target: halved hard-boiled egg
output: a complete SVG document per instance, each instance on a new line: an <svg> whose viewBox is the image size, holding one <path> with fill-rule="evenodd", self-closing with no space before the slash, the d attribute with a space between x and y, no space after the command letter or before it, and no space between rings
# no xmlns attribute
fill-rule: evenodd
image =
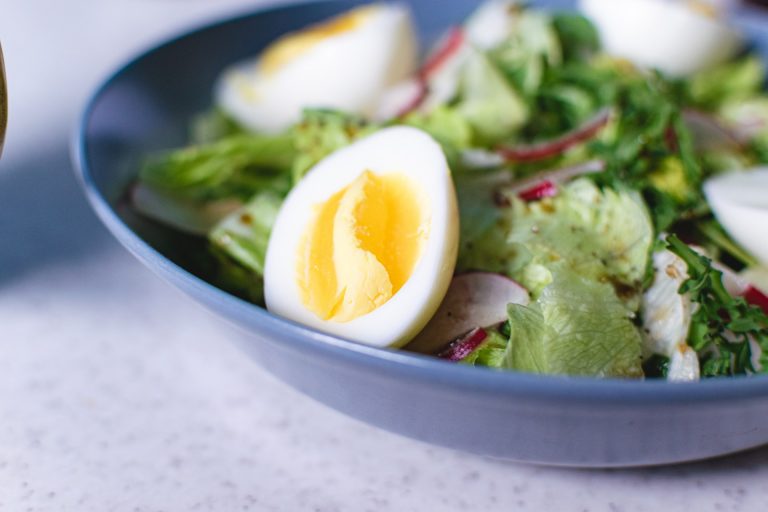
<svg viewBox="0 0 768 512"><path fill-rule="evenodd" d="M398 126L381 130L334 153L317 164L292 190L283 204L273 227L266 257L264 280L267 309L276 314L325 332L377 346L400 346L417 334L435 313L447 291L456 263L458 240L458 216L456 196L449 168L440 146L426 133L412 127Z"/></svg>
<svg viewBox="0 0 768 512"><path fill-rule="evenodd" d="M764 265L768 266L768 166L748 171L730 173L711 178L704 184L704 192L715 216L734 240L740 244Z"/></svg>
<svg viewBox="0 0 768 512"><path fill-rule="evenodd" d="M673 76L684 76L721 62L732 56L742 44L741 36L720 17L716 4L711 1L698 0L580 0L580 7L595 25L598 30L603 46L608 54L627 59L639 66L658 69Z"/></svg>
<svg viewBox="0 0 768 512"><path fill-rule="evenodd" d="M256 59L235 65L224 72L216 85L215 96L218 106L246 127L255 131L272 133L281 131L300 119L302 110L307 107L333 108L368 116L375 112L379 98L384 90L412 74L417 66L417 47L414 29L408 9L401 4L383 3L359 7L331 20L279 38Z"/></svg>

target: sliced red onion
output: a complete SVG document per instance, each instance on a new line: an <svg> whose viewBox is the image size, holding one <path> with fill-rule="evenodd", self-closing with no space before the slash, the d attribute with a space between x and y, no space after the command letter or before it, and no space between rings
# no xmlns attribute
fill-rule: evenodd
<svg viewBox="0 0 768 512"><path fill-rule="evenodd" d="M454 276L444 299L434 316L425 327L406 348L414 351L433 354L450 342L462 336L475 327L486 327L498 324L507 319L507 304L513 303L526 305L529 301L528 291L518 283L504 275L487 272L468 272Z"/></svg>
<svg viewBox="0 0 768 512"><path fill-rule="evenodd" d="M462 360L478 348L487 337L487 334L484 329L476 327L465 335L453 342L443 351L438 354L438 357L457 362Z"/></svg>
<svg viewBox="0 0 768 512"><path fill-rule="evenodd" d="M665 128L664 138L668 149L673 152L677 152L679 149L679 140L677 134L674 129L672 125L668 125L666 129Z"/></svg>
<svg viewBox="0 0 768 512"><path fill-rule="evenodd" d="M499 147L497 151L509 162L531 162L559 155L574 146L593 138L609 121L612 115L612 108L603 108L589 120L579 127L556 138L532 144Z"/></svg>
<svg viewBox="0 0 768 512"><path fill-rule="evenodd" d="M445 65L451 57L457 54L462 47L465 41L465 35L464 30L460 27L456 26L450 28L445 36L438 44L435 50L427 59L419 71L419 76L423 81L427 81Z"/></svg>
<svg viewBox="0 0 768 512"><path fill-rule="evenodd" d="M419 108L423 104L428 92L428 87L423 81L419 80L417 83L417 88L415 92L408 102L404 104L396 114L395 118L402 118Z"/></svg>
<svg viewBox="0 0 768 512"><path fill-rule="evenodd" d="M601 172L605 170L605 162L599 159L595 159L571 166L550 170L543 171L516 182L510 186L504 187L509 191L515 194L519 195L538 187L543 183L548 182L555 186L562 184L575 178L584 175Z"/></svg>
<svg viewBox="0 0 768 512"><path fill-rule="evenodd" d="M386 120L394 118L401 118L417 110L424 104L431 92L430 81L460 52L465 42L464 30L459 27L453 27L439 43L435 50L427 59L424 64L417 72L416 77L408 81L407 85L397 86L384 96L377 118Z"/></svg>
<svg viewBox="0 0 768 512"><path fill-rule="evenodd" d="M727 119L728 126L737 139L742 142L747 142L764 132L768 123L768 119L766 116L766 111L761 98L755 98L757 99L741 101L726 108L725 115Z"/></svg>
<svg viewBox="0 0 768 512"><path fill-rule="evenodd" d="M551 181L547 180L543 180L529 188L518 192L518 197L526 201L533 201L548 197L552 197L556 195L558 191L557 185Z"/></svg>
<svg viewBox="0 0 768 512"><path fill-rule="evenodd" d="M735 131L730 129L726 124L713 115L696 109L685 109L682 114L684 122L691 132L693 136L696 149L702 150L725 149L739 150L742 146L742 141L737 135Z"/></svg>
<svg viewBox="0 0 768 512"><path fill-rule="evenodd" d="M416 110L423 102L427 92L426 84L421 79L415 78L411 78L396 85L385 91L380 100L374 119L380 121L387 121L391 119L401 118Z"/></svg>

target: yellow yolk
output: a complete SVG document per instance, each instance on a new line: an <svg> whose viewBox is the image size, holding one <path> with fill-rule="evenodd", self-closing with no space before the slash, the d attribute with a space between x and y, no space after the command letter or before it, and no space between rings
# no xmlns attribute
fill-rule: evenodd
<svg viewBox="0 0 768 512"><path fill-rule="evenodd" d="M686 3L691 10L711 19L715 19L718 17L719 13L717 6L710 2L699 0L688 0Z"/></svg>
<svg viewBox="0 0 768 512"><path fill-rule="evenodd" d="M305 306L322 319L340 322L347 322L372 311L385 303L405 284L419 260L429 233L429 221L422 195L407 176L395 173L380 175L365 170L355 181L320 204L300 243L297 272L301 298Z"/></svg>
<svg viewBox="0 0 768 512"><path fill-rule="evenodd" d="M267 74L273 73L320 42L327 38L351 31L357 28L369 18L377 6L365 6L353 10L341 16L332 19L324 23L316 25L300 32L292 33L282 37L263 52L259 65L260 70Z"/></svg>

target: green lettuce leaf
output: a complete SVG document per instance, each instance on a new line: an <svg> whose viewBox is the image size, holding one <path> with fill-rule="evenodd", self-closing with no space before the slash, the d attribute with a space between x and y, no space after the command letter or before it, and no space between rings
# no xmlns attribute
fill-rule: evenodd
<svg viewBox="0 0 768 512"><path fill-rule="evenodd" d="M552 24L558 37L563 54L564 60L586 60L599 50L600 44L599 37L595 28L588 19L580 15L569 13L556 13L552 19Z"/></svg>
<svg viewBox="0 0 768 512"><path fill-rule="evenodd" d="M466 119L456 109L446 106L439 106L428 113L414 112L404 118L401 123L423 130L432 136L441 146L451 169L456 170L460 164L461 151L471 146L472 137L472 128Z"/></svg>
<svg viewBox="0 0 768 512"><path fill-rule="evenodd" d="M552 283L543 290L536 302L529 306L510 304L508 308L510 328L510 339L503 362L505 368L541 374L572 375L602 377L642 377L641 337L631 320L629 312L615 294L611 285L587 279L574 272L560 269L556 272Z"/></svg>
<svg viewBox="0 0 768 512"><path fill-rule="evenodd" d="M249 133L249 132L227 114L218 108L213 108L208 111L201 113L194 118L191 125L190 134L190 140L192 144L200 145L212 143L230 136Z"/></svg>
<svg viewBox="0 0 768 512"><path fill-rule="evenodd" d="M581 178L563 187L557 196L536 202L527 202L517 198L514 192L503 194L510 206L497 209L498 218L494 224L470 241L462 240L458 265L460 269L478 269L504 273L519 281L535 296L552 281L550 267L561 262L588 279L613 283L630 306L634 308L646 269L649 251L653 238L653 228L648 211L638 193L630 190L600 189L588 178Z"/></svg>
<svg viewBox="0 0 768 512"><path fill-rule="evenodd" d="M713 68L704 70L689 78L686 84L689 101L698 106L713 109L725 104L746 99L761 92L764 82L766 69L762 58L755 54L750 54L739 59L726 62Z"/></svg>
<svg viewBox="0 0 768 512"><path fill-rule="evenodd" d="M195 199L214 199L232 197L247 199L257 192L267 190L285 194L290 186L288 171L293 163L295 154L292 135L286 134L273 136L246 134L236 134L209 144L194 145L164 153L148 160L140 172L140 180L152 187Z"/></svg>
<svg viewBox="0 0 768 512"><path fill-rule="evenodd" d="M264 284L262 275L256 274L216 246L210 245L209 251L215 259L215 266L206 276L217 286L233 294L258 305L264 306Z"/></svg>
<svg viewBox="0 0 768 512"><path fill-rule="evenodd" d="M474 134L474 143L478 145L492 145L512 136L528 119L528 105L500 71L484 53L472 49L461 75L461 98L456 108L472 127Z"/></svg>
<svg viewBox="0 0 768 512"><path fill-rule="evenodd" d="M529 98L535 95L544 78L546 70L550 67L558 66L562 59L562 51L560 45L549 16L537 12L523 11L517 18L511 35L508 39L488 53L489 58L515 88L524 96Z"/></svg>
<svg viewBox="0 0 768 512"><path fill-rule="evenodd" d="M239 210L229 215L213 228L209 236L210 243L220 252L228 256L258 277L263 276L265 258L270 232L282 202L280 197L268 192L263 192L255 196Z"/></svg>
<svg viewBox="0 0 768 512"><path fill-rule="evenodd" d="M620 72L592 62L568 61L559 66L549 68L541 85L537 90L533 101L535 113L525 127L522 134L527 139L533 140L551 138L579 127L594 115L601 108L614 103L618 88ZM609 131L604 129L603 134Z"/></svg>
<svg viewBox="0 0 768 512"><path fill-rule="evenodd" d="M719 108L718 113L725 123L747 140L753 154L745 156L743 151L731 157L731 161L719 162L719 167L715 170L729 171L746 168L768 161L768 95L760 94L743 100L730 102L723 105Z"/></svg>
<svg viewBox="0 0 768 512"><path fill-rule="evenodd" d="M348 145L355 140L376 131L379 127L369 124L362 119L353 115L334 110L318 109L306 109L303 115L302 121L293 127L289 133L295 148L296 156L292 166L292 178L293 184L297 183L309 169L325 157L335 151Z"/></svg>
<svg viewBox="0 0 768 512"><path fill-rule="evenodd" d="M264 304L263 291L263 279L265 259L270 233L282 202L280 197L270 192L263 192L256 195L240 209L226 217L213 228L208 236L210 251L218 261L212 279L217 285L245 299L260 305Z"/></svg>
<svg viewBox="0 0 768 512"><path fill-rule="evenodd" d="M496 207L493 201L493 195L500 185L508 179L507 173L503 171L489 174L462 174L454 175L460 218L460 241L466 247L471 247L475 240L484 237L489 230L491 230L500 217L500 209Z"/></svg>
<svg viewBox="0 0 768 512"><path fill-rule="evenodd" d="M163 189L159 190L142 183L137 183L132 187L131 196L133 206L138 212L145 216L184 232L205 237L209 233L210 229L228 215L242 206L240 199L227 198L208 200L198 200Z"/></svg>
<svg viewBox="0 0 768 512"><path fill-rule="evenodd" d="M462 360L461 363L476 366L485 366L495 368L499 368L503 366L509 338L504 336L495 329L489 329L485 331L487 336L478 348L473 351Z"/></svg>

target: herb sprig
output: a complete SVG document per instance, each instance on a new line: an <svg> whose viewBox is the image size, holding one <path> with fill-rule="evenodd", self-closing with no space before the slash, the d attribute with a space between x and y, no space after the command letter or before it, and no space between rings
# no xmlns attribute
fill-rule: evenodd
<svg viewBox="0 0 768 512"><path fill-rule="evenodd" d="M666 239L668 249L681 258L687 264L689 277L681 286L679 293L689 293L692 301L698 306L693 316L687 342L698 352L701 363L701 374L706 377L734 375L761 372L768 372L768 318L760 308L749 304L743 297L734 297L726 289L723 283L723 273L714 267L710 259L696 252L674 235L668 235ZM750 338L761 348L760 370L753 365Z"/></svg>

